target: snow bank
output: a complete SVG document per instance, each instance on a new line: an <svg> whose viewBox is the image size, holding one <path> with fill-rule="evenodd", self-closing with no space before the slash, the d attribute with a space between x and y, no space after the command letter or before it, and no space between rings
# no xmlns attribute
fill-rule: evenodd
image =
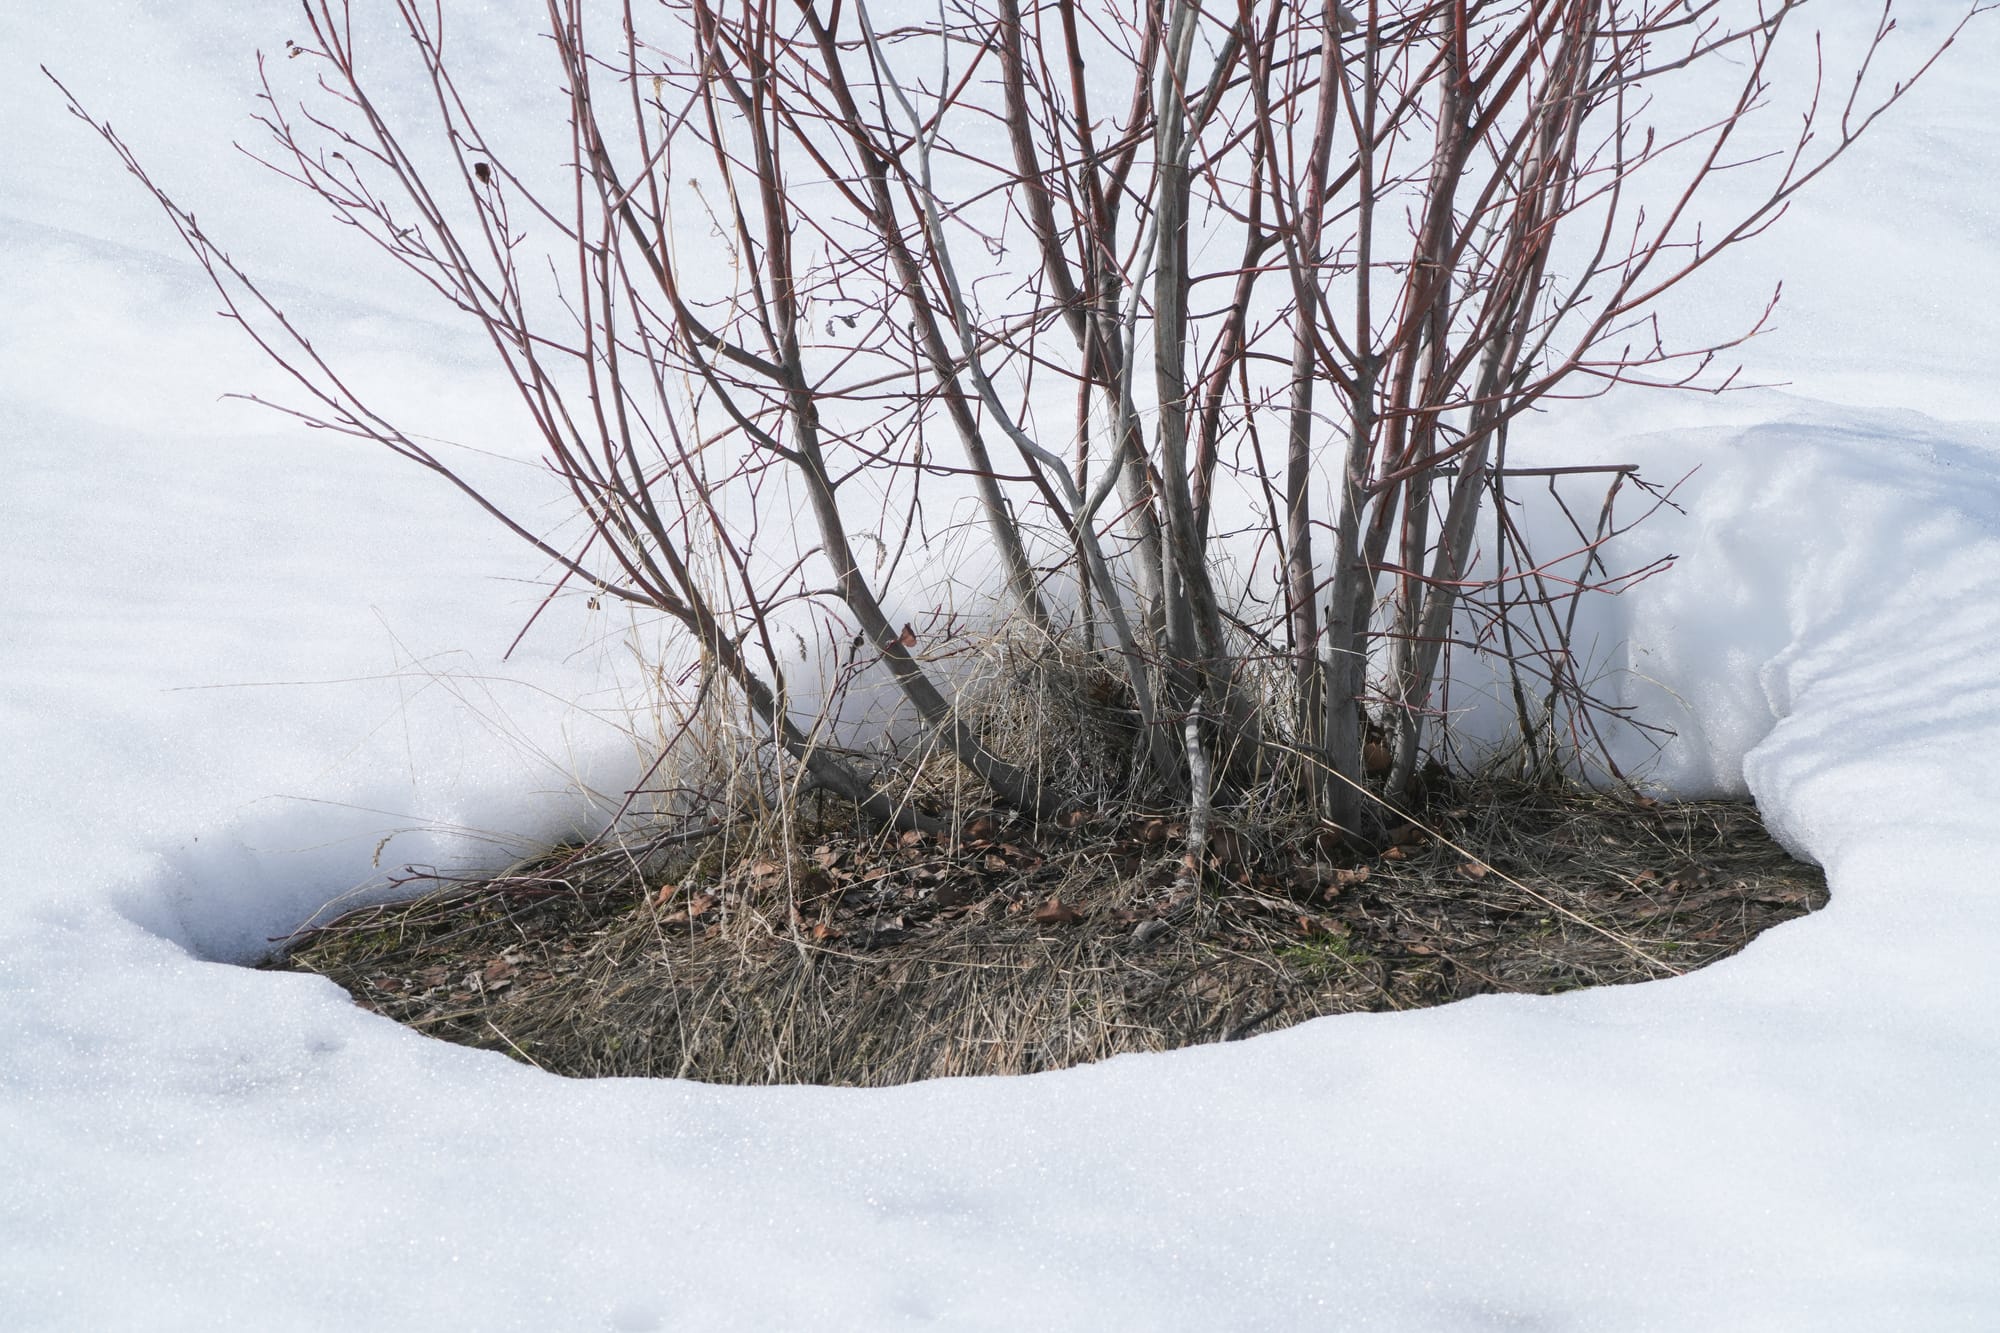
<svg viewBox="0 0 2000 1333"><path fill-rule="evenodd" d="M1606 431L1659 462L1701 462L1689 515L1637 534L1683 562L1604 613L1629 629L1631 686L1684 728L1660 772L1686 790L1747 785L1789 845L1827 866L1834 902L1717 966L1672 982L1552 998L1490 997L1412 1015L1339 1017L1249 1041L1017 1080L944 1082L875 1093L560 1080L366 1016L327 982L227 966L382 859L477 857L589 817L576 783L616 792L633 762L615 629L567 601L505 662L541 572L444 493L394 466L211 401L257 373L206 319L207 301L23 63L69 59L203 180L231 179L196 148L243 105L240 52L257 7L207 2L0 17L9 135L1 229L0 442L8 467L0 495L0 794L0 1319L7 1328L1386 1328L1980 1328L2000 1313L2000 1011L1990 958L2000 939L1990 801L2000 777L2000 440L1945 415L2000 417L1983 330L2000 304L1993 160L1989 31L1790 227L1788 291L1813 317L1752 351L1765 378L1797 377L1801 398L1613 401L1550 426L1571 440ZM367 302L351 273L322 293L335 317L378 320L384 370L478 420L479 374L436 328ZM106 37L153 72L142 88L105 64Z"/></svg>

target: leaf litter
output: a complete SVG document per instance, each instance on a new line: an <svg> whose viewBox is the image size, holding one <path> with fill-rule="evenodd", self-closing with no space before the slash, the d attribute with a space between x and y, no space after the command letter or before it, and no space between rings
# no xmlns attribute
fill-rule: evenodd
<svg viewBox="0 0 2000 1333"><path fill-rule="evenodd" d="M1031 1073L1141 1051L1236 1039L1333 1013L1414 1009L1493 992L1549 993L1679 975L1737 952L1761 931L1826 904L1824 875L1786 855L1744 801L1651 802L1552 785L1480 781L1445 791L1376 853L1348 847L1330 828L1214 828L1197 876L1189 872L1184 825L1158 814L1077 812L1035 828L998 813L974 815L950 838L843 827L719 830L710 839L557 849L485 880L434 879L420 896L345 912L289 938L275 966L321 973L373 1011L427 1033L575 1077L670 1076L721 1082L887 1086L931 1077Z"/></svg>

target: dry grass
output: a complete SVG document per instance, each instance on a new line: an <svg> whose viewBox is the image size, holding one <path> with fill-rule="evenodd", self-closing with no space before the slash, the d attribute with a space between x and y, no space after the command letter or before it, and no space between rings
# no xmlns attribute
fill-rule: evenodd
<svg viewBox="0 0 2000 1333"><path fill-rule="evenodd" d="M1492 783L1436 793L1422 824L1385 852L1365 856L1300 833L1224 829L1195 893L1181 869L1178 825L1140 813L1035 831L978 817L950 841L790 825L790 847L750 840L560 851L481 884L449 884L410 902L365 908L298 937L282 965L326 974L371 1009L444 1039L499 1050L563 1075L668 1075L724 1082L884 1085L950 1075L1027 1073L1138 1051L1235 1038L1329 1013L1413 1008L1495 991L1544 993L1672 976L1735 952L1763 929L1825 903L1824 877L1784 855L1744 803L1648 804L1557 786Z"/></svg>

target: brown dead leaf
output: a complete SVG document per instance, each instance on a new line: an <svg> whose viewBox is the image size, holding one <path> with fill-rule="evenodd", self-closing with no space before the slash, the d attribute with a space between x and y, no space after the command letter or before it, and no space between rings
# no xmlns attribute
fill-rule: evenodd
<svg viewBox="0 0 2000 1333"><path fill-rule="evenodd" d="M1411 857L1408 847L1399 844L1388 847L1382 854L1382 860L1396 862L1406 861Z"/></svg>
<svg viewBox="0 0 2000 1333"><path fill-rule="evenodd" d="M1064 811L1057 817L1057 825L1064 830L1074 830L1089 820L1092 816L1092 812L1081 808L1077 808Z"/></svg>
<svg viewBox="0 0 2000 1333"><path fill-rule="evenodd" d="M1473 861L1467 861L1459 867L1460 873L1475 881L1483 880L1490 872L1490 867L1481 862Z"/></svg>
<svg viewBox="0 0 2000 1333"><path fill-rule="evenodd" d="M840 938L841 931L825 922L819 922L814 924L811 931L812 938L817 942L824 942Z"/></svg>
<svg viewBox="0 0 2000 1333"><path fill-rule="evenodd" d="M1380 742L1370 740L1363 747L1364 768L1368 777L1381 777L1388 773L1392 765L1392 756L1388 747Z"/></svg>
<svg viewBox="0 0 2000 1333"><path fill-rule="evenodd" d="M669 883L661 885L654 896L655 904L662 907L666 906L679 891L679 885Z"/></svg>
<svg viewBox="0 0 2000 1333"><path fill-rule="evenodd" d="M1322 901L1331 901L1339 897L1344 889L1367 881L1370 873L1369 867L1363 866L1350 869L1321 870L1317 877L1320 886L1319 896Z"/></svg>
<svg viewBox="0 0 2000 1333"><path fill-rule="evenodd" d="M898 841L902 848L914 848L922 845L926 839L926 835L920 830L905 830L900 836Z"/></svg>
<svg viewBox="0 0 2000 1333"><path fill-rule="evenodd" d="M496 988L510 984L517 970L515 963L503 958L496 958L487 964L481 974L481 981L489 987Z"/></svg>
<svg viewBox="0 0 2000 1333"><path fill-rule="evenodd" d="M690 918L700 917L716 907L718 901L713 895L702 893L694 896L686 905L686 910Z"/></svg>
<svg viewBox="0 0 2000 1333"><path fill-rule="evenodd" d="M964 828L963 835L968 842L988 842L994 837L997 825L991 816L983 815L970 820Z"/></svg>
<svg viewBox="0 0 2000 1333"><path fill-rule="evenodd" d="M1075 925L1083 919L1081 914L1057 897L1052 896L1047 902L1033 912L1033 920L1039 924Z"/></svg>
<svg viewBox="0 0 2000 1333"><path fill-rule="evenodd" d="M1141 828L1140 836L1143 841L1153 844L1165 842L1169 835L1169 826L1167 820L1155 818L1147 821Z"/></svg>

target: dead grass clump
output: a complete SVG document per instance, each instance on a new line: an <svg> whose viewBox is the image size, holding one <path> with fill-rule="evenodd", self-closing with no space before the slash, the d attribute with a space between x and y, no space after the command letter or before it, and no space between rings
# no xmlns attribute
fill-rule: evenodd
<svg viewBox="0 0 2000 1333"><path fill-rule="evenodd" d="M938 1076L1035 1072L1137 1051L1232 1039L1329 1013L1413 1008L1495 991L1543 993L1677 975L1735 952L1761 931L1825 903L1824 878L1777 847L1746 802L1637 803L1564 786L1490 783L1438 793L1431 810L1380 852L1364 854L1316 837L1213 836L1200 890L1189 890L1178 824L1139 812L1033 829L978 815L950 838L795 825L793 851L718 835L698 842L563 850L482 883L446 883L414 901L361 908L293 939L281 964L333 978L368 1008L443 1039L494 1049L568 1076L663 1075L723 1082L885 1085Z"/></svg>

